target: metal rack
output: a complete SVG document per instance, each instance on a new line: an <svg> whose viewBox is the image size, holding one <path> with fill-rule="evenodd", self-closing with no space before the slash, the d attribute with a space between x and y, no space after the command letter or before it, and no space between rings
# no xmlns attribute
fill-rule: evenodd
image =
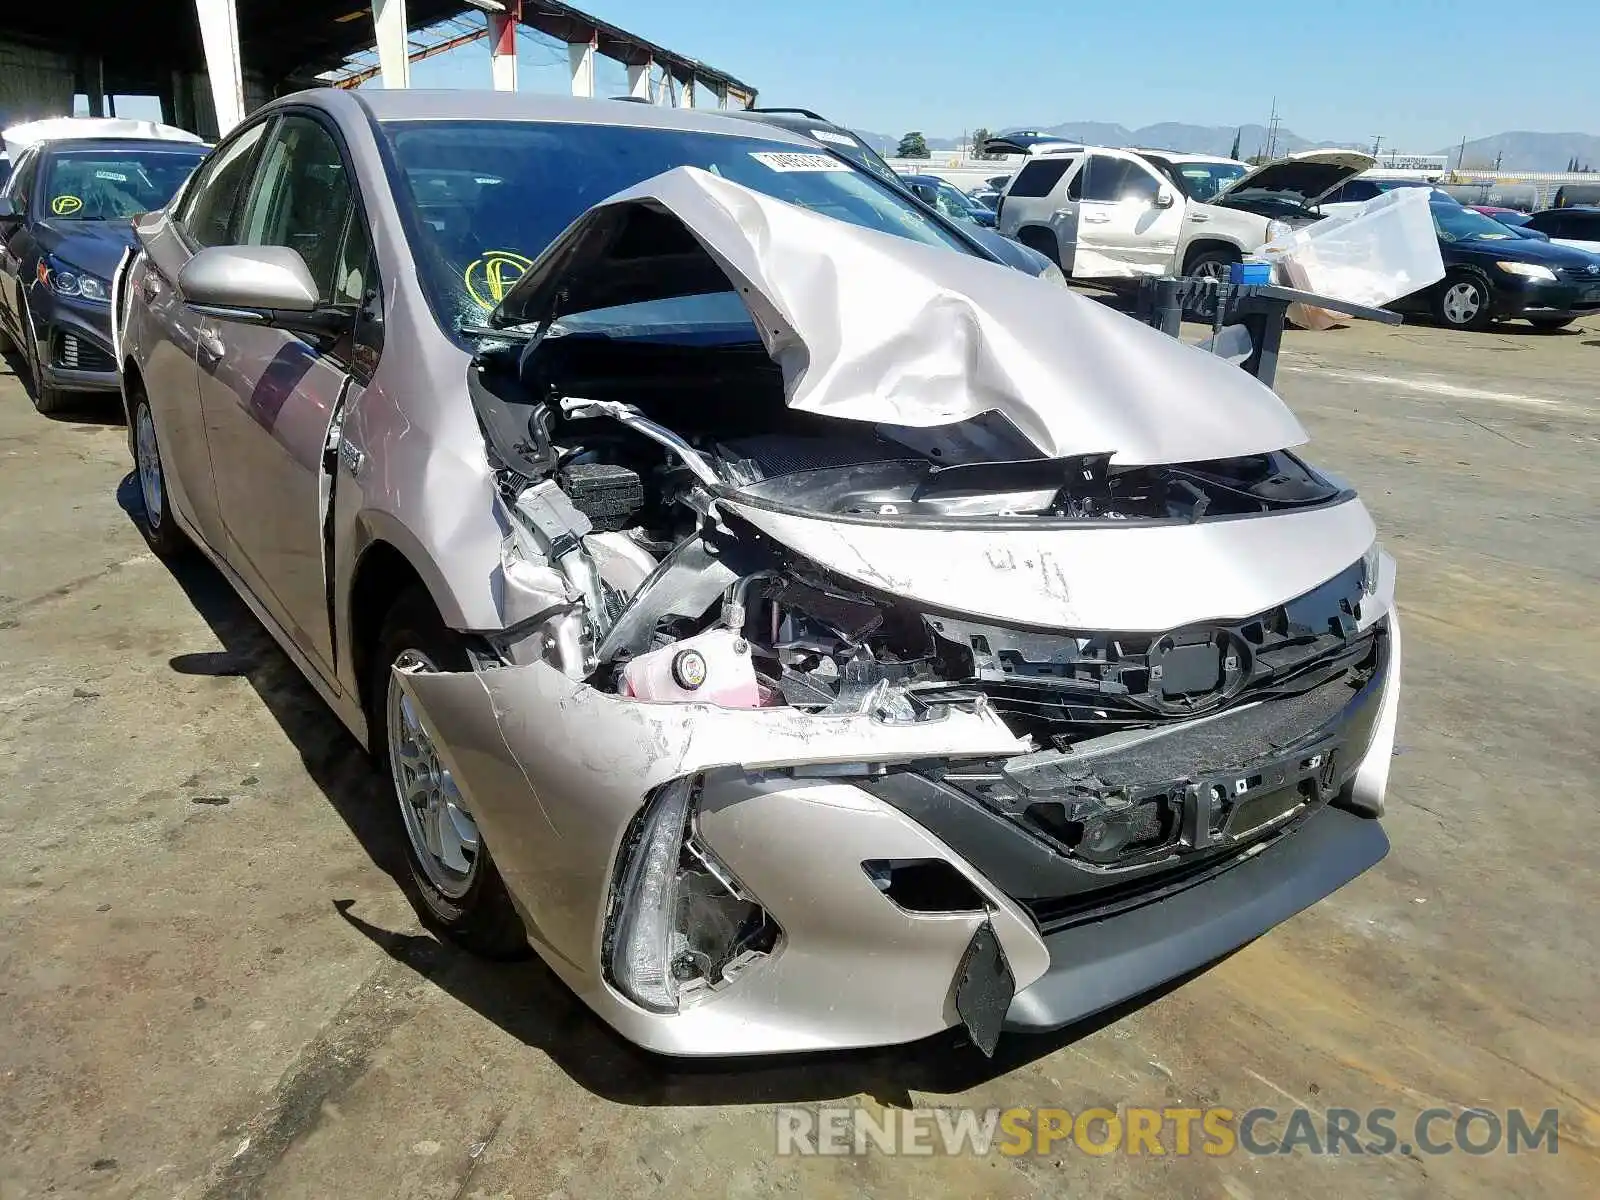
<svg viewBox="0 0 1600 1200"><path fill-rule="evenodd" d="M1141 321L1177 338L1184 317L1210 323L1214 339L1226 326L1243 325L1251 337L1252 353L1241 367L1267 385L1273 385L1288 306L1299 302L1359 319L1394 325L1402 323L1400 314L1272 284L1235 284L1213 278L1146 277L1140 280L1136 313Z"/></svg>

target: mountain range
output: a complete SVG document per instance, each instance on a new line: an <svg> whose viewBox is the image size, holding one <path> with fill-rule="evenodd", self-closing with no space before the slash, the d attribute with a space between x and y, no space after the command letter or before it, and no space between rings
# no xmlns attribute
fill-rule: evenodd
<svg viewBox="0 0 1600 1200"><path fill-rule="evenodd" d="M1132 129L1119 124L1088 121L1069 121L1051 125L1026 127L1095 145L1128 145L1170 149L1178 152L1228 155L1237 132L1242 157L1263 152L1269 135L1264 125L1206 126L1167 122ZM1509 131L1465 142L1464 162L1467 167L1493 167L1498 158L1502 171L1563 171L1575 156L1580 163L1600 170L1600 136L1591 134ZM1280 127L1276 138L1280 154L1314 148L1362 145L1358 142L1312 141ZM900 137L858 129L857 133L882 153L893 153ZM1425 150L1410 146L1396 147L1409 152L1446 155L1453 168L1461 157L1463 148L1459 145ZM927 136L929 150L948 151L959 148L960 138Z"/></svg>

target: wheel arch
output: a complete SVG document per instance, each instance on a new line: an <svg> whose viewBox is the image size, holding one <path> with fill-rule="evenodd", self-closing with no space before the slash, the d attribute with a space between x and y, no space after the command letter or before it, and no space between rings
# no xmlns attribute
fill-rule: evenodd
<svg viewBox="0 0 1600 1200"><path fill-rule="evenodd" d="M1185 250L1182 266L1182 274L1187 275L1194 262L1203 254L1214 252L1223 252L1233 256L1235 260L1242 261L1244 253L1242 245L1226 237L1215 235L1208 235L1192 240Z"/></svg>
<svg viewBox="0 0 1600 1200"><path fill-rule="evenodd" d="M1036 223L1027 223L1019 225L1014 237L1017 242L1044 255L1059 267L1061 265L1059 241L1055 231L1049 226Z"/></svg>
<svg viewBox="0 0 1600 1200"><path fill-rule="evenodd" d="M372 661L386 616L397 599L410 587L420 587L426 593L447 628L461 629L461 615L439 569L403 529L373 513L361 523L360 546L355 558L344 603L350 664L354 683L363 713L370 713L370 676Z"/></svg>

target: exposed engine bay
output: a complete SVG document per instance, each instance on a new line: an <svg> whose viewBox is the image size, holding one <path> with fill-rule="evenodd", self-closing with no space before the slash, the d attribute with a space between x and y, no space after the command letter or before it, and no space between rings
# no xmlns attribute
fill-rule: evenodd
<svg viewBox="0 0 1600 1200"><path fill-rule="evenodd" d="M1325 505L1346 494L1286 451L1209 462L1118 467L1109 453L1050 460L999 413L940 427L909 428L834 419L787 409L776 368L758 343L680 345L599 335L561 333L480 353L473 390L513 526L507 546L507 579L517 579L519 562L554 565L561 579L543 581L550 600L505 637L499 651L509 663L540 657L603 691L654 702L703 702L745 708L784 706L822 715L866 713L889 724L935 720L952 706L988 705L1040 752L1027 768L991 763L986 785L960 783L961 791L1029 825L1061 851L1104 866L1158 856L1178 838L1182 805L1149 805L1204 764L1168 772L1078 771L1041 799L1039 775L1107 749L1104 741L1269 701L1317 695L1316 709L1334 712L1378 670L1377 630L1359 620L1374 564L1361 561L1296 600L1247 617L1154 634L1010 628L936 611L844 580L751 527L720 505L729 496L779 509L850 520L958 528L972 521L1069 525L1195 524ZM1337 780L1330 756L1303 771L1318 781L1306 794L1324 801ZM1117 807L1140 811L1111 834L1093 818ZM1253 759L1262 760L1283 746L1283 732L1253 741ZM1211 765L1225 772L1250 764L1231 751Z"/></svg>

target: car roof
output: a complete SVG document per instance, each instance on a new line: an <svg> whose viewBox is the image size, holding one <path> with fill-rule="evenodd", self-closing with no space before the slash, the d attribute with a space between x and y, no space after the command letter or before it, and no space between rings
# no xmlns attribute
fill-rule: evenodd
<svg viewBox="0 0 1600 1200"><path fill-rule="evenodd" d="M524 92L471 90L377 89L348 92L337 89L317 89L292 95L274 103L309 102L331 107L338 103L324 93L355 97L377 121L456 120L528 121L603 125L752 136L748 123L711 110L680 109L606 99L580 98ZM774 124L766 122L769 140L793 142L810 148L812 139L800 137Z"/></svg>
<svg viewBox="0 0 1600 1200"><path fill-rule="evenodd" d="M59 139L38 143L43 154L59 150L70 150L113 151L133 148L152 149L159 151L188 152L204 156L212 148L206 143L153 138L114 138L98 137Z"/></svg>

